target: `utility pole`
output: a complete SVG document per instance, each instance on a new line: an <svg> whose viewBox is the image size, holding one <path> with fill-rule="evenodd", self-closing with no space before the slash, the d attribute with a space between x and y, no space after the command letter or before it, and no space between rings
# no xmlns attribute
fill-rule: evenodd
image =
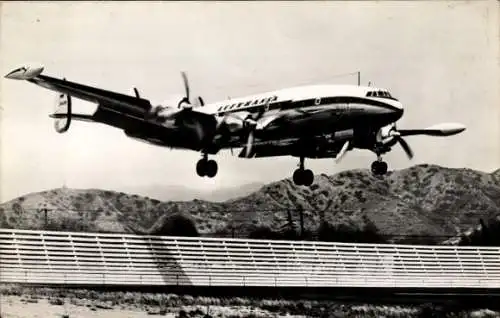
<svg viewBox="0 0 500 318"><path fill-rule="evenodd" d="M301 239L304 239L304 221L303 210L301 207L299 211L300 213L300 219L301 235Z"/></svg>
<svg viewBox="0 0 500 318"><path fill-rule="evenodd" d="M293 223L292 213L290 209L287 209L288 222L290 230L295 230L295 227Z"/></svg>
<svg viewBox="0 0 500 318"><path fill-rule="evenodd" d="M44 213L44 219L45 229L47 228L48 220L48 209L45 207L44 207L39 211Z"/></svg>

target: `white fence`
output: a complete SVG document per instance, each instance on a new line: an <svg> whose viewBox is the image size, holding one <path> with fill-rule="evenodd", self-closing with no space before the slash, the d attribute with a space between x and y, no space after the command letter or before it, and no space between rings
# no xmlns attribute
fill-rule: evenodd
<svg viewBox="0 0 500 318"><path fill-rule="evenodd" d="M0 229L0 282L81 285L181 285L204 286L349 287L383 287L440 288L460 287L475 288L500 288L500 247L464 247L361 244L204 238L165 237L113 234L56 232Z"/></svg>

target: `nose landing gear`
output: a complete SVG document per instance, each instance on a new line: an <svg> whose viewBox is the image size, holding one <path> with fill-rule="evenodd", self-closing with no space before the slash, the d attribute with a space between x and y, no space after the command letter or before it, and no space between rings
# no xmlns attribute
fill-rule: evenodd
<svg viewBox="0 0 500 318"><path fill-rule="evenodd" d="M216 161L212 160L208 160L208 158L207 154L204 154L202 159L199 160L196 165L196 171L198 175L198 176L202 177L206 176L210 178L211 178L215 177L218 171L218 166Z"/></svg>
<svg viewBox="0 0 500 318"><path fill-rule="evenodd" d="M376 162L375 160L371 165L371 170L374 175L380 175L378 176L384 175L387 173L388 169L388 164L384 161L383 161L381 156L379 154Z"/></svg>
<svg viewBox="0 0 500 318"><path fill-rule="evenodd" d="M293 174L293 180L296 185L300 185L309 186L314 182L314 176L313 172L309 169L304 169L304 157L300 157L300 165L299 169L296 169Z"/></svg>

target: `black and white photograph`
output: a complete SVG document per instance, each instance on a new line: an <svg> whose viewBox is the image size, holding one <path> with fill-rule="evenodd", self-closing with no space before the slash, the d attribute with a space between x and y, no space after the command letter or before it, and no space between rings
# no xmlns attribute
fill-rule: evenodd
<svg viewBox="0 0 500 318"><path fill-rule="evenodd" d="M177 317L181 318L364 317L500 317L500 1L490 0L464 1L331 1L16 1L0 3L0 318L114 318Z"/></svg>

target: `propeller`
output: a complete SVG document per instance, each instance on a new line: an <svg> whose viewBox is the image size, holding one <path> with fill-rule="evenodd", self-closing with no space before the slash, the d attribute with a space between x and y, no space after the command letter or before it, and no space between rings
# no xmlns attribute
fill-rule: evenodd
<svg viewBox="0 0 500 318"><path fill-rule="evenodd" d="M409 159L412 159L414 155L414 154L412 150L406 141L400 136L398 136L397 139L398 142L401 146L407 155Z"/></svg>
<svg viewBox="0 0 500 318"><path fill-rule="evenodd" d="M255 118L254 118L250 116L244 122L248 130L247 142L246 144L244 158L249 158L250 157L253 146L254 138L254 134L259 120L261 119L265 112L266 107L263 107L259 112Z"/></svg>
<svg viewBox="0 0 500 318"><path fill-rule="evenodd" d="M180 108L182 104L188 104L184 107L190 109L194 106L204 106L205 104L203 98L199 95L195 101L196 104L192 103L190 97L190 89L188 80L186 72L181 72L181 74L183 81L185 92L185 97L184 97L180 100L178 104L178 108Z"/></svg>
<svg viewBox="0 0 500 318"><path fill-rule="evenodd" d="M190 89L188 78L186 72L182 71L181 73L185 94L185 96L177 103L177 108L183 108L188 110L194 107L201 107L205 105L203 98L199 96L195 99L194 103L191 102ZM145 119L148 120L154 118L158 116L159 112L169 108L176 109L172 107L158 105L158 106L153 107L150 111L145 114ZM134 87L134 91L136 98L140 98L138 90Z"/></svg>
<svg viewBox="0 0 500 318"><path fill-rule="evenodd" d="M187 76L185 72L181 72L181 74L183 81L185 92L185 97L180 100L178 104L178 107L181 107L181 104L184 103L191 105L190 100L190 91L189 84Z"/></svg>
<svg viewBox="0 0 500 318"><path fill-rule="evenodd" d="M350 143L348 139L344 144L343 146L335 158L335 162L337 163L341 163L340 162L347 152L347 151L349 148Z"/></svg>
<svg viewBox="0 0 500 318"><path fill-rule="evenodd" d="M412 159L414 154L411 148L407 142L403 139L400 131L398 131L395 123L393 123L380 129L377 135L377 141L385 145L389 145L389 147L393 146L395 143L399 143L402 148L410 160Z"/></svg>

